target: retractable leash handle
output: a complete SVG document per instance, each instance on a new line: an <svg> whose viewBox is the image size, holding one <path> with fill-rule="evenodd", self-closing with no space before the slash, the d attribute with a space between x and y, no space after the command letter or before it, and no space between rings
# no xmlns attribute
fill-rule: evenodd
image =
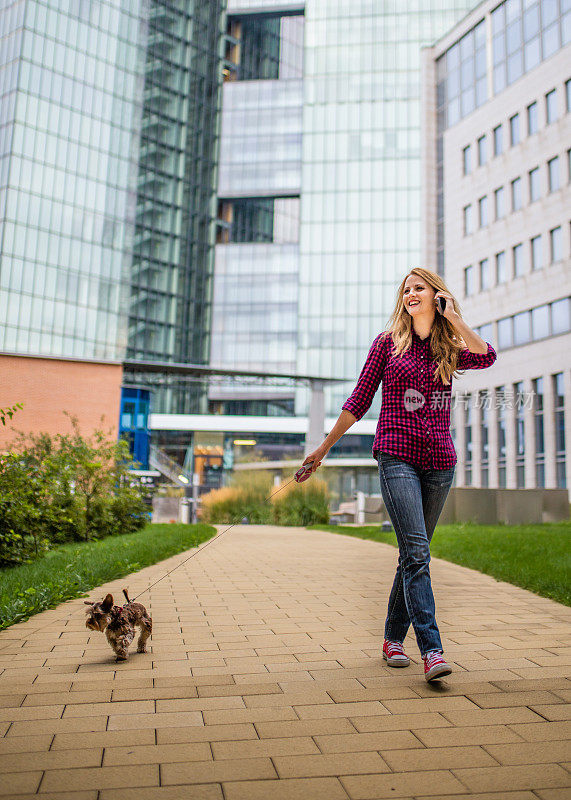
<svg viewBox="0 0 571 800"><path fill-rule="evenodd" d="M300 483L305 481L311 476L312 472L312 467L314 462L310 462L307 464L302 466L295 474L294 478L296 482Z"/></svg>

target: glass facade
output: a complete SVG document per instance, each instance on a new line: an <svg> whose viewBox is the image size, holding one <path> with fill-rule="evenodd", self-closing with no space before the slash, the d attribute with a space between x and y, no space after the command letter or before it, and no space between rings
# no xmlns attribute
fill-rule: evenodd
<svg viewBox="0 0 571 800"><path fill-rule="evenodd" d="M225 243L297 243L299 238L299 198L287 198L260 197L256 198L238 198L231 200L221 201L219 205L219 230L218 242Z"/></svg>
<svg viewBox="0 0 571 800"><path fill-rule="evenodd" d="M560 4L555 0L543 0L534 2L529 0L507 0L491 12L492 27L493 83L496 94L571 41L571 7L564 1Z"/></svg>
<svg viewBox="0 0 571 800"><path fill-rule="evenodd" d="M302 185L300 239L298 373L348 378L348 382L327 390L326 412L337 415L360 370L372 340L383 327L394 305L395 286L412 266L420 263L420 61L422 44L432 43L458 21L475 3L454 0L431 3L429 12L420 4L372 3L368 0L356 0L331 3L308 0L305 5L305 50L303 120ZM299 391L295 411L300 414L307 412L308 393ZM375 403L366 416L375 417Z"/></svg>
<svg viewBox="0 0 571 800"><path fill-rule="evenodd" d="M225 81L223 89L220 164L218 180L218 229L215 264L210 362L213 366L295 373L298 323L299 236L301 176L304 18L301 14L285 15L268 8L268 14L248 15L230 7L228 11ZM294 390L291 383L282 382L279 386L245 386L240 389L240 408L244 414L277 403L286 414L294 415ZM232 387L228 384L210 390L210 402L222 402L225 410L232 407Z"/></svg>
<svg viewBox="0 0 571 800"><path fill-rule="evenodd" d="M138 0L86 2L27 0L0 7L0 196L1 253L0 274L0 349L6 352L117 361L124 357L127 330L126 309L134 223L134 202L141 106L141 80L146 31L142 16L147 6Z"/></svg>
<svg viewBox="0 0 571 800"><path fill-rule="evenodd" d="M258 80L296 78L302 78L303 50L303 18L299 16L263 16L254 15L233 18L229 33L239 47L239 57L236 64L234 80Z"/></svg>
<svg viewBox="0 0 571 800"><path fill-rule="evenodd" d="M219 111L222 80L223 30L222 0L198 3L151 0L148 27L148 43L144 68L144 99L136 205L136 218L130 298L128 358L203 364L208 363L210 340L212 279L217 212L216 183L219 136ZM206 395L201 384L169 380L156 383L152 410L182 413L206 409ZM126 380L133 382L135 375L127 374Z"/></svg>
<svg viewBox="0 0 571 800"><path fill-rule="evenodd" d="M231 365L237 369L278 370L291 373L295 371L295 359L297 336L298 260L296 244L230 244L217 247L214 285L211 360L213 366Z"/></svg>
<svg viewBox="0 0 571 800"><path fill-rule="evenodd" d="M219 198L300 195L300 176L302 125L302 81L298 79L232 82L224 83L222 114L222 135L218 192Z"/></svg>

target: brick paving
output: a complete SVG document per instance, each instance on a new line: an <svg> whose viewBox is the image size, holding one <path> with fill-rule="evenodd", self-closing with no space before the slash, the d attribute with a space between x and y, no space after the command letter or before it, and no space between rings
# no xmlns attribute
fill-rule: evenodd
<svg viewBox="0 0 571 800"><path fill-rule="evenodd" d="M103 636L85 629L82 600L71 601L0 633L0 796L22 799L38 795L50 800L329 800L433 799L512 800L569 800L571 793L570 699L571 695L571 610L481 574L434 559L432 574L446 655L455 670L446 680L431 686L424 681L419 653L412 635L405 644L414 663L401 671L386 667L380 657L384 616L397 554L390 546L324 532L261 526L238 526L228 533L141 597L153 616L154 630L149 654L132 654L127 663L116 664ZM123 584L135 595L186 557L182 554L92 592L94 599L111 590L118 598Z"/></svg>

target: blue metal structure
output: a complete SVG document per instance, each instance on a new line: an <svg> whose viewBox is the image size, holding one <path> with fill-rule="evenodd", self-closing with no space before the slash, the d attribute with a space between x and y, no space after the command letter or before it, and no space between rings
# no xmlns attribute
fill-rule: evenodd
<svg viewBox="0 0 571 800"><path fill-rule="evenodd" d="M150 405L150 390L132 387L122 387L119 426L119 436L128 439L131 453L139 469L149 469L149 459L150 431L148 425L148 421Z"/></svg>

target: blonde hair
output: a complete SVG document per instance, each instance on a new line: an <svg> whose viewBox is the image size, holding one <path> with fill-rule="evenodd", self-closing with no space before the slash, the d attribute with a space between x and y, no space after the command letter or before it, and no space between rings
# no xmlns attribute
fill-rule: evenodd
<svg viewBox="0 0 571 800"><path fill-rule="evenodd" d="M405 308L404 297L405 281L412 275L417 275L436 291L441 291L452 295L441 277L434 272L422 267L414 267L403 279L398 289L395 307L390 317L386 328L381 337L391 334L393 342L393 356L397 357L408 351L412 344L412 317ZM460 336L456 334L450 321L435 310L435 316L430 333L430 349L432 357L436 360L437 366L433 375L434 380L440 377L444 385L449 385L457 370L457 365L460 351L466 348L466 344ZM453 307L455 312L461 316L461 312L458 302L453 297Z"/></svg>

